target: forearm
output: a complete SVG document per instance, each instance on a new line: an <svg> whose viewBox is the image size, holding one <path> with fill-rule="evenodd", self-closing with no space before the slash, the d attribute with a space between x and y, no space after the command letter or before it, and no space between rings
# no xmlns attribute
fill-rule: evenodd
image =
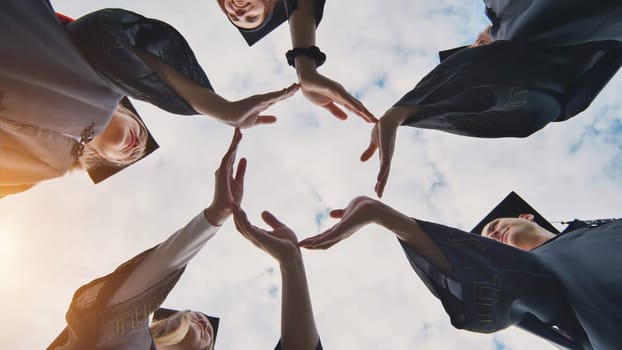
<svg viewBox="0 0 622 350"><path fill-rule="evenodd" d="M397 237L411 247L422 257L448 276L453 275L452 268L450 263L436 244L418 224L415 220L382 203L378 202L377 212L375 222L394 233Z"/></svg>
<svg viewBox="0 0 622 350"><path fill-rule="evenodd" d="M186 265L205 245L216 233L220 227L210 224L207 219L204 212L198 215L185 226L173 234L151 251L139 264L126 279L126 281L116 292L110 301L111 305L121 302L141 293L157 283L162 279Z"/></svg>
<svg viewBox="0 0 622 350"><path fill-rule="evenodd" d="M282 288L281 334L281 341L282 349L287 350L315 350L319 341L319 337L315 322L309 293L304 264L300 254L296 259L281 264Z"/></svg>
<svg viewBox="0 0 622 350"><path fill-rule="evenodd" d="M316 0L298 0L298 9L293 12L289 19L289 24L292 48L310 47L316 45L316 23L315 18ZM296 71L299 81L302 81L305 75L316 71L315 61L311 58L302 55L295 58L295 63Z"/></svg>
<svg viewBox="0 0 622 350"><path fill-rule="evenodd" d="M224 122L228 122L229 118L228 107L230 102L208 88L201 86L188 77L168 65L155 56L141 49L136 49L138 55L154 69L163 81L164 81L198 113L211 116Z"/></svg>

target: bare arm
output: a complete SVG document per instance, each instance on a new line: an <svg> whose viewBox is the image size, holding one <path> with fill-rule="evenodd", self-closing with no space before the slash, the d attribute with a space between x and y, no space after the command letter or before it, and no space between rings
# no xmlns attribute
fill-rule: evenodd
<svg viewBox="0 0 622 350"><path fill-rule="evenodd" d="M281 324L281 349L286 350L314 350L319 342L319 337L314 318L303 261L295 233L268 212L263 212L262 217L267 224L271 226L273 230L269 231L256 227L250 223L244 211L237 206L234 210L234 221L239 232L252 243L272 256L278 261L280 266L283 286L282 297Z"/></svg>
<svg viewBox="0 0 622 350"><path fill-rule="evenodd" d="M311 102L326 109L336 117L340 119L347 119L346 113L337 106L340 105L368 122L375 122L376 118L367 109L362 103L348 93L342 85L321 74L317 70L316 63L312 58L301 55L294 59L297 76L304 96ZM289 24L291 40L293 48L306 48L316 45L316 4L317 0L298 0L298 9L293 12L289 19Z"/></svg>
<svg viewBox="0 0 622 350"><path fill-rule="evenodd" d="M281 316L281 341L283 350L298 349L307 349L311 350L315 349L319 341L319 335L316 328L309 292L304 263L301 255L297 259L287 262L281 262L282 289Z"/></svg>
<svg viewBox="0 0 622 350"><path fill-rule="evenodd" d="M241 200L243 189L243 182L246 165L246 160L241 158L234 179L232 171L236 155L237 147L242 137L240 130L236 129L232 142L216 173L214 197L209 207L196 217L187 225L173 234L155 248L143 258L117 290L109 302L112 305L131 298L143 292L170 274L186 265L205 245L209 239L215 235L219 228L232 213L232 206L235 201Z"/></svg>
<svg viewBox="0 0 622 350"><path fill-rule="evenodd" d="M149 64L167 84L200 114L211 116L222 122L235 127L246 128L261 124L275 123L277 117L259 114L275 103L291 96L298 90L299 86L295 83L284 89L262 94L255 95L236 101L229 101L207 88L201 86L183 74L177 71L155 56L141 49L137 49L138 55Z"/></svg>
<svg viewBox="0 0 622 350"><path fill-rule="evenodd" d="M375 223L386 228L411 247L422 257L448 276L453 276L452 266L433 240L420 227L415 220L376 200L361 196L352 200L345 209L339 209L331 211L330 216L341 220L332 227L320 234L306 239L300 242L300 246L310 249L326 249L355 233L363 227L371 223Z"/></svg>

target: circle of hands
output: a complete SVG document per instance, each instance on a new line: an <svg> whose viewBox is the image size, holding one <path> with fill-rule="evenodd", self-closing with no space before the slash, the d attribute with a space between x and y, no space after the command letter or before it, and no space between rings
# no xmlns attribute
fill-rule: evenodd
<svg viewBox="0 0 622 350"><path fill-rule="evenodd" d="M316 236L305 239L299 243L295 233L270 213L266 211L262 213L262 219L273 229L270 231L254 226L248 219L241 205L244 176L247 162L243 157L238 164L235 177L232 176L237 148L242 137L240 129L265 124L271 124L277 122L277 116L261 114L268 108L274 104L290 97L300 90L309 101L327 110L335 117L341 120L348 119L344 109L373 124L368 147L361 153L360 160L367 161L378 151L380 166L375 186L375 191L378 197L382 197L389 175L395 144L397 129L409 115L406 108L392 107L378 121L360 101L348 93L342 85L315 71L300 78L300 83L295 83L284 89L256 95L231 103L230 113L234 116L228 123L236 128L230 147L216 172L216 185L213 204L205 211L206 218L214 225L221 225L232 213L237 230L249 241L281 262L300 255L299 246L311 249L325 249L348 237L373 220L372 215L374 211L369 209L382 203L367 197L358 197L352 200L346 208L331 211L330 216L341 220L331 228Z"/></svg>
<svg viewBox="0 0 622 350"><path fill-rule="evenodd" d="M360 196L353 199L346 208L333 210L329 213L332 218L341 219L336 224L322 233L299 242L295 233L267 210L262 213L263 220L272 230L263 229L252 224L241 206L244 189L244 180L247 164L245 157L240 159L234 176L233 171L237 150L242 137L240 129L236 127L230 146L223 158L219 167L215 172L215 189L212 204L203 212L206 218L212 225L221 226L233 213L234 222L237 229L244 237L256 246L269 254L282 264L297 260L301 255L299 247L311 249L327 249L342 240L350 236L366 225L375 221L381 202L364 196ZM384 125L379 122L374 127L372 134L372 142L364 154L370 156L375 152L378 144L373 141Z"/></svg>

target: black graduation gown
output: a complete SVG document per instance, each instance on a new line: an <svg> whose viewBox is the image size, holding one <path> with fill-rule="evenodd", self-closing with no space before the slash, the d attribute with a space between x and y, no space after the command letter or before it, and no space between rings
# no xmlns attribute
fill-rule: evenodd
<svg viewBox="0 0 622 350"><path fill-rule="evenodd" d="M109 301L117 290L131 273L152 249L138 255L120 266L113 272L103 277L97 279L79 288L75 293L66 315L67 326L55 340L48 346L47 350L79 350L83 349L104 350L144 350L155 349L148 325L150 314L157 310L180 278L185 268L180 269L167 276L163 276L161 281L133 298L115 305L108 305Z"/></svg>
<svg viewBox="0 0 622 350"><path fill-rule="evenodd" d="M202 87L213 90L208 78L198 62L185 38L174 28L166 23L158 20L144 17L136 13L121 9L102 9L83 16L65 25L72 40L93 68L112 84L116 90L125 95L151 103L174 114L187 115L199 114L165 82L159 76L152 68L137 55L135 49L143 49L161 60Z"/></svg>
<svg viewBox="0 0 622 350"><path fill-rule="evenodd" d="M411 265L433 294L439 298L456 328L485 333L494 332L512 325L518 325L536 334L552 340L557 340L560 345L573 349L616 349L622 342L622 279L622 256L618 253L622 245L622 219L597 227L571 227L558 236L531 251L523 251L487 238L438 224L417 220L422 229L437 245L450 262L455 274L454 280L446 276L418 255L411 247L400 241Z"/></svg>
<svg viewBox="0 0 622 350"><path fill-rule="evenodd" d="M159 77L157 73L135 53L135 48L144 49L203 87L213 90L208 79L183 36L166 23L144 17L132 12L118 9L105 9L94 12L62 26L49 3L44 0L2 2L0 28L12 34L0 45L3 49L0 56L0 160L0 197L25 190L42 181L63 176L76 160L73 150L78 144L76 140L89 131L90 138L103 131L122 96L128 96L146 101L172 113L186 115L198 114L193 108Z"/></svg>
<svg viewBox="0 0 622 350"><path fill-rule="evenodd" d="M487 13L493 25L491 35L496 41L487 46L472 48L464 47L441 52L441 63L426 76L409 92L397 102L394 106L420 106L420 111L407 118L403 125L433 129L467 136L491 138L502 137L525 137L544 127L549 122L566 120L585 110L622 65L622 3L614 0L604 0L588 3L581 1L486 0Z"/></svg>

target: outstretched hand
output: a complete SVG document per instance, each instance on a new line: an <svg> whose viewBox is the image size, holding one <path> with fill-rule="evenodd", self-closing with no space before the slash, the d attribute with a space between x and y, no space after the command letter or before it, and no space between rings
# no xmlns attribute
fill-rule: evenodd
<svg viewBox="0 0 622 350"><path fill-rule="evenodd" d="M367 109L361 102L349 94L342 85L314 70L300 77L300 82L303 95L311 102L327 110L336 117L343 120L347 119L347 115L338 105L343 107L353 113L357 115L367 122L375 122L378 120Z"/></svg>
<svg viewBox="0 0 622 350"><path fill-rule="evenodd" d="M236 205L233 210L234 220L237 230L248 240L256 246L269 254L281 263L286 263L300 257L300 251L298 247L298 240L295 233L281 222L268 211L262 212L262 219L272 228L272 232L253 225L249 221L246 214L240 207Z"/></svg>
<svg viewBox="0 0 622 350"><path fill-rule="evenodd" d="M408 116L407 110L400 107L393 107L386 112L374 126L371 133L370 142L368 147L360 156L361 161L367 161L373 156L377 149L379 149L380 169L377 177L377 181L374 189L378 197L382 197L388 178L395 146L397 129Z"/></svg>
<svg viewBox="0 0 622 350"><path fill-rule="evenodd" d="M215 186L214 195L212 203L205 211L205 216L211 224L218 226L222 225L231 214L233 209L234 204L241 202L243 194L244 178L247 163L245 158L240 159L236 172L235 178L233 175L233 166L235 162L237 149L242 138L242 134L240 130L236 128L229 148L215 173Z"/></svg>
<svg viewBox="0 0 622 350"><path fill-rule="evenodd" d="M227 123L238 128L247 128L263 124L268 124L275 123L277 119L274 115L262 115L261 113L274 104L280 101L290 97L300 88L300 85L295 83L284 89L263 94L254 95L237 101L229 103L227 114L228 114Z"/></svg>
<svg viewBox="0 0 622 350"><path fill-rule="evenodd" d="M336 224L322 233L312 237L302 240L298 245L308 249L326 249L347 238L368 224L373 222L378 214L380 202L365 196L359 196L352 200L345 209L338 209L330 211L330 217L340 219Z"/></svg>

